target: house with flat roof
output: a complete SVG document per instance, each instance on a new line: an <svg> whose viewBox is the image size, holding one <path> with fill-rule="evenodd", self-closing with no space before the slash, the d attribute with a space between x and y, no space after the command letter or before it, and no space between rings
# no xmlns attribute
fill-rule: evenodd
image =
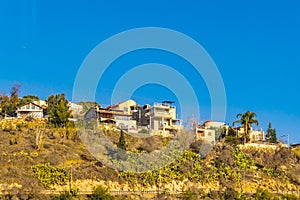
<svg viewBox="0 0 300 200"><path fill-rule="evenodd" d="M111 105L104 108L101 108L97 106L93 108L91 108L85 113L84 118L85 121L88 121L92 119L97 119L100 123L105 124L113 124L117 126L126 131L135 132L137 132L136 124L136 120L132 119L132 107L136 105L136 102L132 100L127 100L129 101L126 101Z"/></svg>
<svg viewBox="0 0 300 200"><path fill-rule="evenodd" d="M183 127L180 119L177 119L176 114L176 108L173 104L174 102L169 101L165 101L161 103L154 103L152 107L147 108L147 112L145 112L145 118L148 123L149 128L151 134L165 136L163 137L173 136L179 131L183 129Z"/></svg>
<svg viewBox="0 0 300 200"><path fill-rule="evenodd" d="M132 132L138 132L138 127L144 129L148 129L150 134L157 135L161 135L165 137L174 136L176 132L182 129L181 120L177 119L176 114L176 108L171 101L165 101L161 103L154 103L152 107L148 104L142 106L138 105L135 101L131 100L126 101L122 102L103 108L95 107L97 108L91 108L85 115L84 119L89 120L93 118L97 118L100 123L111 124L118 126L124 130Z"/></svg>
<svg viewBox="0 0 300 200"><path fill-rule="evenodd" d="M215 144L215 130L204 126L198 126L195 131L196 133L196 138L194 139L199 140L201 140L208 144L213 145Z"/></svg>

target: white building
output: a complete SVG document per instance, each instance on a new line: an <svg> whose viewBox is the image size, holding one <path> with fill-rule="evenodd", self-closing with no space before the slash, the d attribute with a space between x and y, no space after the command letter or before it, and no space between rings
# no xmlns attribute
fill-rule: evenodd
<svg viewBox="0 0 300 200"><path fill-rule="evenodd" d="M210 128L221 128L226 124L224 122L220 122L209 120L205 122L204 125L205 127Z"/></svg>
<svg viewBox="0 0 300 200"><path fill-rule="evenodd" d="M215 144L215 130L207 128L208 127L198 126L196 129L196 140L201 140L208 144L213 145Z"/></svg>
<svg viewBox="0 0 300 200"><path fill-rule="evenodd" d="M74 102L68 102L68 106L70 111L72 112L70 113L74 116L77 116L81 114L82 114L83 110L83 106Z"/></svg>
<svg viewBox="0 0 300 200"><path fill-rule="evenodd" d="M261 142L265 141L265 135L263 130L253 130L251 126L251 130L250 128L249 133L250 143ZM237 128L237 132L239 137L243 137L245 131L243 126Z"/></svg>
<svg viewBox="0 0 300 200"><path fill-rule="evenodd" d="M43 118L43 108L40 106L32 102L25 104L21 106L17 107L17 109L16 114L17 112L17 118L25 118L29 117L36 118Z"/></svg>

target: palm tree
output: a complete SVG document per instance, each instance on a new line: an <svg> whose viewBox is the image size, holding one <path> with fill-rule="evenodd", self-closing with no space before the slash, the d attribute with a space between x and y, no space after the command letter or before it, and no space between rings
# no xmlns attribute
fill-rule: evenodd
<svg viewBox="0 0 300 200"><path fill-rule="evenodd" d="M249 135L249 130L251 130L252 124L259 125L258 120L255 119L256 115L256 113L248 111L243 114L241 114L241 113L236 116L237 118L241 118L233 122L233 126L237 123L239 123L243 125L244 129L244 144L246 143L246 139Z"/></svg>

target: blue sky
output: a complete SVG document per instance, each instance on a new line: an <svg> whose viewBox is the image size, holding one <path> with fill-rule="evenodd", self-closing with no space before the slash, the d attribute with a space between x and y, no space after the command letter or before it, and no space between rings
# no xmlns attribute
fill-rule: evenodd
<svg viewBox="0 0 300 200"><path fill-rule="evenodd" d="M267 0L263 1L256 0L246 1L155 1L58 1L48 1L26 0L15 1L3 0L0 4L0 64L1 68L0 79L0 91L6 93L15 81L22 83L22 95L35 94L44 100L49 94L64 92L71 100L72 87L79 67L90 51L102 41L113 35L126 30L141 27L163 27L179 31L193 38L205 48L216 64L222 76L225 86L227 98L227 115L226 122L231 124L237 114L249 110L257 112L257 118L261 123L257 128L266 129L269 120L277 130L279 136L289 132L292 142L300 142L300 86L299 82L300 66L300 2L296 0L292 1ZM104 85L99 86L97 93L97 100L101 104L109 104L108 94L116 80L121 74L122 70L116 70L122 66L129 68L136 64L152 61L175 65L182 62L177 58L164 52L152 51L145 51L126 56L117 60L109 71ZM165 99L176 98L169 90L155 85L148 85L135 92L134 98L141 104ZM201 86L197 89L201 97L201 120L206 120L210 118L210 101L208 92L202 79ZM181 72L188 76L194 76L192 71ZM198 80L196 76L194 81Z"/></svg>

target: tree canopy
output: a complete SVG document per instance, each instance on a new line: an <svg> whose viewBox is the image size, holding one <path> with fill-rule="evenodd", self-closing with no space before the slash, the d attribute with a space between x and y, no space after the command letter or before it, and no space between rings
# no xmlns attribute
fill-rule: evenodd
<svg viewBox="0 0 300 200"><path fill-rule="evenodd" d="M240 123L243 126L244 130L244 144L246 143L249 137L250 131L252 127L252 124L258 125L259 124L258 120L255 119L256 115L256 113L249 111L244 112L246 113L241 114L241 113L236 116L236 117L241 119L235 120L233 123L233 127L236 123Z"/></svg>
<svg viewBox="0 0 300 200"><path fill-rule="evenodd" d="M21 85L17 83L16 82L10 90L10 96L9 96L5 94L0 95L0 105L1 109L0 114L2 116L6 116L15 117L16 115L16 111L18 104L19 106L19 100L20 102L19 96L21 89Z"/></svg>
<svg viewBox="0 0 300 200"><path fill-rule="evenodd" d="M277 143L277 139L276 130L277 129L273 128L272 127L271 121L268 126L267 132L266 135L266 140L271 143Z"/></svg>
<svg viewBox="0 0 300 200"><path fill-rule="evenodd" d="M124 135L122 128L120 132L119 142L117 143L117 147L122 149L126 150L126 143Z"/></svg>
<svg viewBox="0 0 300 200"><path fill-rule="evenodd" d="M52 95L48 97L47 102L48 105L47 110L47 115L49 115L49 122L58 127L65 127L68 125L69 119L71 116L72 118L70 111L69 112L68 102L66 98L65 99L65 94L55 94L57 95Z"/></svg>
<svg viewBox="0 0 300 200"><path fill-rule="evenodd" d="M21 105L29 103L34 101L38 101L39 99L39 97L34 95L25 95L27 96L23 96L20 100L20 103L19 104Z"/></svg>

